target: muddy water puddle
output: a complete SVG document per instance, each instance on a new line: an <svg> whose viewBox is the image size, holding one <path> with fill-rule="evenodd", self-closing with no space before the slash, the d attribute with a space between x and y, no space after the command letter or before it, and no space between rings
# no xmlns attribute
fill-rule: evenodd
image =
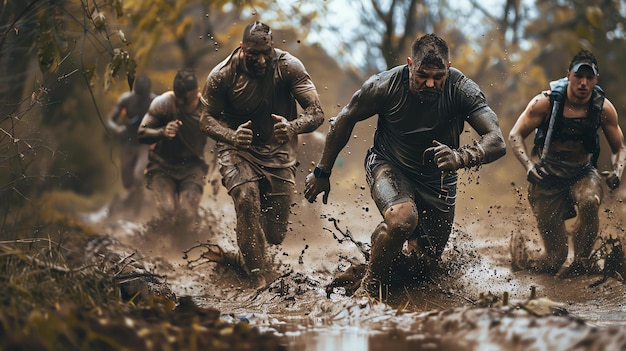
<svg viewBox="0 0 626 351"><path fill-rule="evenodd" d="M462 216L444 254L446 272L431 283L409 287L391 301L391 305L343 296L340 288L328 299L324 288L336 274L342 257L362 258L353 244L348 242L338 243L333 237L333 229L328 223L322 224L326 228L296 233L287 239L278 255L292 272L262 291L255 291L246 286L246 280L211 264L191 270L186 269L183 262L174 263L173 272L166 272L178 296L191 295L200 306L218 308L227 321L245 320L262 331L279 335L287 350L299 351L328 350L469 350L543 350L602 350L621 349L626 343L626 286L613 278L595 287L590 287L600 276L588 276L566 279L511 270L509 243L511 232L521 224L503 214L497 221L489 218L464 222ZM530 314L519 306L530 298L531 288L544 303L551 303L566 311L565 315L540 317ZM357 239L366 241L377 219L359 218L359 223L340 224L341 229L350 228ZM506 293L510 298L508 306L483 307L481 296L495 296L501 298ZM233 229L229 227L219 231L229 234ZM599 342L604 343L603 347L592 347Z"/></svg>
<svg viewBox="0 0 626 351"><path fill-rule="evenodd" d="M287 350L299 351L336 350L404 350L480 350L489 345L495 350L509 349L592 350L594 347L570 348L574 344L583 343L604 342L616 338L626 343L626 310L624 306L626 287L613 278L595 287L589 287L600 277L590 276L562 279L547 275L532 274L525 271L513 272L508 265L508 241L504 239L490 239L484 241L476 240L466 250L475 253L452 277L442 277L440 281L408 288L402 296L396 296L392 306L363 298L359 299L342 296L340 289L328 299L323 288L332 278L328 273L310 272L293 276L285 277L282 286L287 286L287 293L281 294L275 289L268 289L260 293L248 290L243 286L198 295L197 300L200 304L220 309L227 320L246 320L264 332L272 333L280 337ZM567 314L557 317L550 314L544 317L529 314L517 306L529 299L532 289L537 297L561 307ZM509 308L503 308L496 303L494 308L479 307L481 295L491 294L500 297L506 292L510 295ZM528 348L510 348L522 339ZM557 333L560 338L558 342L551 339ZM612 348L594 348L602 351Z"/></svg>

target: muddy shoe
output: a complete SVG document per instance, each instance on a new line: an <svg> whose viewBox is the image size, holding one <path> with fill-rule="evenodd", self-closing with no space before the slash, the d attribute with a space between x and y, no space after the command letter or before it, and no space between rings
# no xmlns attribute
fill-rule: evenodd
<svg viewBox="0 0 626 351"><path fill-rule="evenodd" d="M561 266L557 265L549 260L545 259L546 258L542 258L535 261L530 262L528 269L533 272L541 274L547 274L554 275L558 273Z"/></svg>
<svg viewBox="0 0 626 351"><path fill-rule="evenodd" d="M563 268L556 274L558 278L562 279L575 277L587 274L590 272L589 268L589 264L581 260L575 260L568 266Z"/></svg>
<svg viewBox="0 0 626 351"><path fill-rule="evenodd" d="M345 272L341 273L336 277L332 280L333 281L324 288L329 299L335 288L339 287L343 287L345 291L345 296L351 296L360 286L366 270L368 264L359 263L357 262L348 268Z"/></svg>
<svg viewBox="0 0 626 351"><path fill-rule="evenodd" d="M225 254L223 250L219 245L207 243L208 244L203 244L206 249L201 255L201 257L211 262L222 263L226 262L225 261Z"/></svg>
<svg viewBox="0 0 626 351"><path fill-rule="evenodd" d="M258 270L254 270L249 274L250 284L251 288L256 289L261 289L267 286L267 281L265 277L261 272L261 271L257 269Z"/></svg>

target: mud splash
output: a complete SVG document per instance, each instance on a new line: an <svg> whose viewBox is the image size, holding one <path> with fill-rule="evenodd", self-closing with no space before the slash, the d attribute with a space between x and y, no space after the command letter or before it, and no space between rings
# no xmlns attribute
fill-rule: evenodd
<svg viewBox="0 0 626 351"><path fill-rule="evenodd" d="M599 276L587 276L565 279L511 270L510 237L520 231L533 232L533 217L517 206L492 206L482 215L470 213L460 215L444 254L442 272L429 282L407 287L383 303L364 298L346 297L343 288L335 288L328 299L325 288L337 274L345 270L353 263L364 262L363 250L355 242L366 242L379 217L368 212L366 205L356 201L354 206L339 205L309 209L301 215L298 204L294 205L293 230L283 245L271 254L278 259L279 278L260 290L250 289L245 278L229 267L207 262L190 270L179 249L174 249L167 241L155 240L148 254L164 256L170 263L157 273L168 276L168 282L177 296L189 296L200 306L218 309L225 321L245 321L265 332L279 336L287 350L380 350L393 347L399 350L467 350L502 349L599 350L620 349L626 345L626 287L613 277L592 288ZM233 250L237 247L232 238L234 223L232 210L227 204L222 208L211 208L199 238ZM123 235L119 226L111 228L111 235L123 236L131 243L138 230L143 238L150 237L143 227L134 227ZM349 230L354 240L341 240Z"/></svg>

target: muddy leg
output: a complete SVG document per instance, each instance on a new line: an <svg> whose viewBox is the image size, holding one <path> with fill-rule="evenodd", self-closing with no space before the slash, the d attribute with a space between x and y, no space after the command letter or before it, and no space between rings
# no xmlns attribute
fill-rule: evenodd
<svg viewBox="0 0 626 351"><path fill-rule="evenodd" d="M128 201L129 208L133 211L132 215L136 217L141 213L146 205L143 180L144 172L147 166L149 149L148 145L140 145L136 146L137 150L133 172L133 184L129 190Z"/></svg>
<svg viewBox="0 0 626 351"><path fill-rule="evenodd" d="M235 207L237 222L236 228L237 238L237 243L245 261L247 270L250 273L263 272L266 267L265 253L266 245L266 241L264 232L261 226L260 193L257 182L247 182L232 189L231 194ZM259 277L256 285L260 286L265 284L262 274L253 274L254 276Z"/></svg>
<svg viewBox="0 0 626 351"><path fill-rule="evenodd" d="M134 143L128 142L122 142L120 146L120 163L121 175L122 183L125 189L130 189L133 185L135 181L135 171L134 167L137 162L138 153L139 149L136 147Z"/></svg>
<svg viewBox="0 0 626 351"><path fill-rule="evenodd" d="M262 201L263 222L263 226L267 242L271 245L278 245L282 243L288 230L288 221L291 202L291 193L284 195L268 195L265 201Z"/></svg>
<svg viewBox="0 0 626 351"><path fill-rule="evenodd" d="M564 277L574 276L587 273L590 269L589 258L599 231L599 218L598 214L602 196L602 188L598 178L590 177L581 180L573 186L571 195L577 207L578 213L572 234L572 238L574 247L574 260L567 269L560 273L559 276Z"/></svg>
<svg viewBox="0 0 626 351"><path fill-rule="evenodd" d="M182 248L185 248L189 246L197 239L196 226L197 225L198 209L202 194L203 189L197 184L189 182L182 184L179 196L179 201L178 218L180 221L181 229L182 231L177 235L182 236L179 241Z"/></svg>
<svg viewBox="0 0 626 351"><path fill-rule="evenodd" d="M154 196L157 210L161 219L174 216L177 207L178 197L176 191L176 185L173 180L164 174L160 173L155 173L152 177L149 184Z"/></svg>
<svg viewBox="0 0 626 351"><path fill-rule="evenodd" d="M553 274L557 272L567 258L568 252L568 248L567 233L565 225L565 214L569 211L570 205L566 194L559 192L553 192L548 189L543 189L531 183L529 190L529 194L528 198L537 222L538 227L544 246L545 254L530 268L540 272L552 273Z"/></svg>
<svg viewBox="0 0 626 351"><path fill-rule="evenodd" d="M381 283L388 283L390 276L390 268L393 261L401 253L403 244L414 231L418 221L417 211L415 205L411 202L404 202L390 207L384 214L384 222L378 225L372 236L372 243L370 261L362 285L365 291L372 296L378 296L377 289L371 287L376 287L380 288Z"/></svg>
<svg viewBox="0 0 626 351"><path fill-rule="evenodd" d="M543 242L545 250L545 256L538 262L537 267L532 267L541 272L556 273L567 258L568 250L568 244L565 225L563 220L559 218L552 218L549 212L537 218L538 226Z"/></svg>
<svg viewBox="0 0 626 351"><path fill-rule="evenodd" d="M421 212L420 221L420 227L417 231L417 242L419 250L417 253L423 255L436 262L440 259L446 246L450 236L454 219L455 211L455 207L451 206L447 212L440 211L432 208L425 209Z"/></svg>
<svg viewBox="0 0 626 351"><path fill-rule="evenodd" d="M584 258L588 258L592 250L594 242L598 234L599 228L599 218L598 213L602 198L602 188L598 179L592 178L585 178L576 184L572 190L572 196L578 208L578 215L573 234L573 241L574 245L575 259Z"/></svg>
<svg viewBox="0 0 626 351"><path fill-rule="evenodd" d="M406 272L402 274L403 283L409 283L412 281L422 281L428 277L437 267L444 249L447 244L452 228L454 217L455 207L451 206L447 212L440 211L432 208L421 210L419 219L420 223L412 237L413 239L408 241L408 255L402 254L398 263L399 272ZM399 277L400 275L394 273L394 277Z"/></svg>

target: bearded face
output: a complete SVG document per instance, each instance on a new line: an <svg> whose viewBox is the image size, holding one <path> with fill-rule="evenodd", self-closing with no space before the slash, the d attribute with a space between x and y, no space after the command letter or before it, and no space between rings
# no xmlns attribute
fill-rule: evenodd
<svg viewBox="0 0 626 351"><path fill-rule="evenodd" d="M442 94L445 81L448 75L448 68L440 68L434 65L424 64L415 65L411 62L409 65L409 88L411 92L423 102L430 103L435 102Z"/></svg>
<svg viewBox="0 0 626 351"><path fill-rule="evenodd" d="M246 43L242 44L242 48L244 57L246 70L252 75L258 77L266 76L265 75L271 67L273 50L269 37L254 37Z"/></svg>

